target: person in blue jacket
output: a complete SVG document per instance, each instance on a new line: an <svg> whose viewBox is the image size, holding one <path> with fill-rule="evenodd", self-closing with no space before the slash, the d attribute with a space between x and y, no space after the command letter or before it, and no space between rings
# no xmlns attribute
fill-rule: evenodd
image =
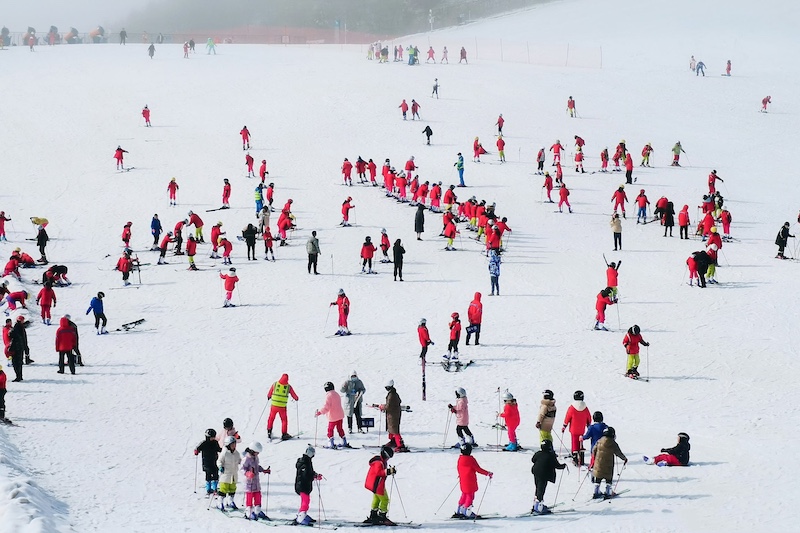
<svg viewBox="0 0 800 533"><path fill-rule="evenodd" d="M695 68L696 74L696 76L702 73L703 77L705 76L704 70L705 66L705 64L701 61L699 61L696 66Z"/></svg>
<svg viewBox="0 0 800 533"><path fill-rule="evenodd" d="M103 299L105 295L103 292L98 292L96 297L93 297L87 310L86 315L90 312L94 312L95 322L95 326L98 335L104 334L108 333L105 327L107 324L107 320L104 311Z"/></svg>
<svg viewBox="0 0 800 533"><path fill-rule="evenodd" d="M586 433L583 435L582 440L591 440L590 453L598 441L603 435L603 433L607 426L603 421L603 414L599 411L593 412L593 424L588 427ZM590 471L593 466L594 460L594 455L592 455L591 463L589 467Z"/></svg>
<svg viewBox="0 0 800 533"><path fill-rule="evenodd" d="M151 222L151 233L154 238L153 245L150 249L158 249L158 240L162 231L162 226L158 216L158 214L154 214L153 218Z"/></svg>

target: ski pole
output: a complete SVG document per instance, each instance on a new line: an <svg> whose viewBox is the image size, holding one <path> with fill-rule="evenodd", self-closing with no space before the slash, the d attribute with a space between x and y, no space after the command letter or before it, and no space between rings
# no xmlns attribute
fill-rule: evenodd
<svg viewBox="0 0 800 533"><path fill-rule="evenodd" d="M453 487L441 504L434 513L435 516L441 509L450 497L456 488L459 484L460 480L458 477Z"/></svg>
<svg viewBox="0 0 800 533"><path fill-rule="evenodd" d="M622 472L625 470L627 464L627 460L624 464L623 462L623 467L621 468L617 478L617 480L612 490L612 494L616 494L616 490L620 480Z"/></svg>
<svg viewBox="0 0 800 533"><path fill-rule="evenodd" d="M575 499L579 493L582 486L591 473L591 468L590 471L589 469L581 482L575 495L572 499L572 501L575 501Z"/></svg>
<svg viewBox="0 0 800 533"><path fill-rule="evenodd" d="M559 439L560 443L560 450L564 448L565 447L562 438L557 434L559 433L555 432L556 437ZM553 433L551 430L551 434ZM559 453L560 455L560 452Z"/></svg>
<svg viewBox="0 0 800 533"><path fill-rule="evenodd" d="M561 439L560 437L559 439L561 443L559 449L558 456L561 456L564 446L562 437ZM562 436L564 432L562 429ZM557 433L556 435L558 436Z"/></svg>
<svg viewBox="0 0 800 533"><path fill-rule="evenodd" d="M499 420L499 416L501 404L500 387L497 388L498 406L496 420L496 440L497 448L499 451L500 443L500 434L501 432Z"/></svg>
<svg viewBox="0 0 800 533"><path fill-rule="evenodd" d="M331 264L332 276L335 276L334 261L334 256L335 255L331 254Z"/></svg>
<svg viewBox="0 0 800 533"><path fill-rule="evenodd" d="M197 485L198 467L198 462L199 456L196 455L195 473L194 482L194 492L196 495L197 491L196 489Z"/></svg>
<svg viewBox="0 0 800 533"><path fill-rule="evenodd" d="M322 498L321 493L321 484L319 480L317 480L318 494L318 503L319 507L318 514L318 520L319 518L319 511L320 509L322 513L322 517L326 520L327 520L327 518Z"/></svg>
<svg viewBox="0 0 800 533"><path fill-rule="evenodd" d="M353 213L354 223L357 227L357 211L354 206L353 209Z"/></svg>
<svg viewBox="0 0 800 533"><path fill-rule="evenodd" d="M724 250L720 249L719 251L722 253L723 257L724 258L726 262L726 266L730 266L730 264L728 260L727 261L727 256L725 255Z"/></svg>
<svg viewBox="0 0 800 533"><path fill-rule="evenodd" d="M318 427L319 416L315 416L315 423L314 442L314 446L316 449L317 445L317 441Z"/></svg>
<svg viewBox="0 0 800 533"><path fill-rule="evenodd" d="M475 515L476 515L472 522L474 522L478 519L480 511L480 509L486 493L491 483L491 477L489 477L489 479L481 497L479 504L476 510Z"/></svg>
<svg viewBox="0 0 800 533"><path fill-rule="evenodd" d="M218 496L216 492L214 493L213 493L209 499L209 502L207 506L207 510L210 510L211 507L214 502Z"/></svg>
<svg viewBox="0 0 800 533"><path fill-rule="evenodd" d="M296 409L296 425L297 429L296 433L299 437L300 432L299 421L299 401L295 401Z"/></svg>
<svg viewBox="0 0 800 533"><path fill-rule="evenodd" d="M326 316L326 319L324 324L322 333L324 334L326 330L328 321L329 319L331 308L332 306L329 305L328 312Z"/></svg>
<svg viewBox="0 0 800 533"><path fill-rule="evenodd" d="M646 346L646 372L647 376L645 380L647 382L649 382L650 375L649 372L649 346Z"/></svg>
<svg viewBox="0 0 800 533"><path fill-rule="evenodd" d="M452 417L452 411L448 410L448 414L445 431L444 434L442 447L444 448L446 447L446 443L447 435L449 431L450 422Z"/></svg>
<svg viewBox="0 0 800 533"><path fill-rule="evenodd" d="M266 499L265 504L265 511L264 509L265 514L268 514L269 504L270 480L271 474L268 474L267 481ZM267 470L271 470L272 469L268 466Z"/></svg>
<svg viewBox="0 0 800 533"><path fill-rule="evenodd" d="M253 432L254 434L257 429L257 428L260 423L261 419L262 419L268 405L269 405L269 401L267 401L257 422L256 425L253 430Z"/></svg>
<svg viewBox="0 0 800 533"><path fill-rule="evenodd" d="M557 489L555 494L555 498L554 498L552 507L554 507L556 504L558 497L558 496L560 489L561 482L563 478L564 471L567 470L566 467L564 470L563 468L559 477L559 481L557 485ZM578 470L580 470L579 467Z"/></svg>
<svg viewBox="0 0 800 533"><path fill-rule="evenodd" d="M616 310L617 308L618 320L618 329L622 330L621 329L621 322L619 308L619 303L617 303Z"/></svg>
<svg viewBox="0 0 800 533"><path fill-rule="evenodd" d="M407 518L407 514L404 505L399 489L399 485L396 482L395 476L396 475L392 474L392 484L396 489L398 493L398 498L401 504L401 508L403 509L404 517Z"/></svg>

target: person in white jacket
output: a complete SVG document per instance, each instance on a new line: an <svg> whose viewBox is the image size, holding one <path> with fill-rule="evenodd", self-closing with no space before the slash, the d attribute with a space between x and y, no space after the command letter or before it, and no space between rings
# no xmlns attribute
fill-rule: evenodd
<svg viewBox="0 0 800 533"><path fill-rule="evenodd" d="M217 465L219 469L219 479L218 492L220 496L220 502L218 507L221 511L227 508L233 510L237 510L234 499L238 477L239 466L241 462L241 455L236 449L236 438L230 434L223 440L224 448L218 458ZM225 500L229 496L229 501L226 507Z"/></svg>

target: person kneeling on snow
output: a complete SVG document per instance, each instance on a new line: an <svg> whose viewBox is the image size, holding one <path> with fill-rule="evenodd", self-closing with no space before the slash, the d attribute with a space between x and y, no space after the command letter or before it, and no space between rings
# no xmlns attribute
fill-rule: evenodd
<svg viewBox="0 0 800 533"><path fill-rule="evenodd" d="M688 466L690 458L690 446L689 442L690 436L686 433L682 432L678 434L678 441L677 445L671 448L661 448L661 454L656 456L651 459L646 456L642 458L646 464L656 464L660 467L665 466Z"/></svg>

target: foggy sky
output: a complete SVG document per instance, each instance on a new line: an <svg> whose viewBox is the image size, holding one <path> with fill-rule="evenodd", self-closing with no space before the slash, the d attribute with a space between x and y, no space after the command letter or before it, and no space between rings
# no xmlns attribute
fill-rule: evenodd
<svg viewBox="0 0 800 533"><path fill-rule="evenodd" d="M86 33L98 25L115 25L122 21L133 11L149 4L152 0L0 0L0 27L5 26L14 32L26 30L28 26L32 26L39 32L45 33L51 25L57 26L60 31L68 30L71 25ZM112 30L117 28L107 28Z"/></svg>

